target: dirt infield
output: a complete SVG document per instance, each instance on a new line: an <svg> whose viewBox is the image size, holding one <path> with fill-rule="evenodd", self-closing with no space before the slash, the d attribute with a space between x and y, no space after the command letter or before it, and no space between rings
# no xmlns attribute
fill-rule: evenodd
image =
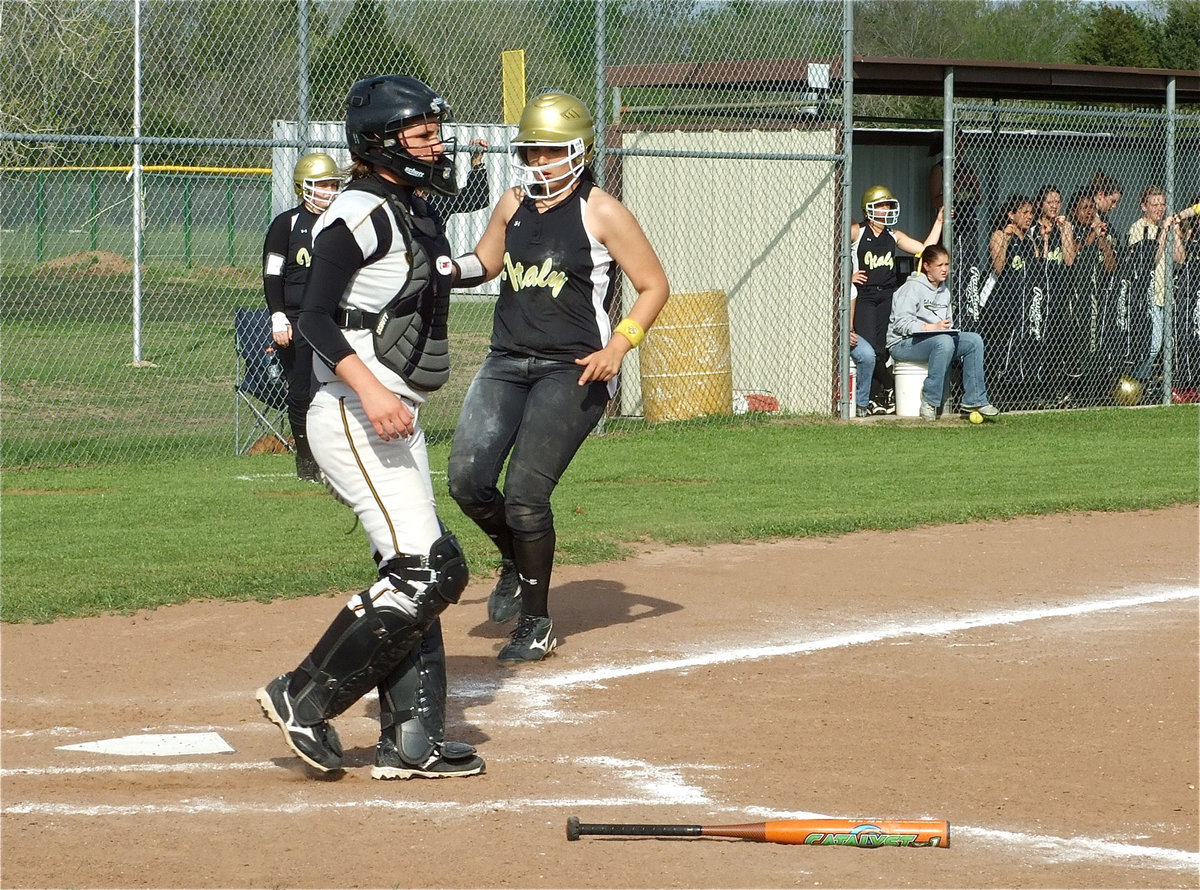
<svg viewBox="0 0 1200 890"><path fill-rule="evenodd" d="M478 745L489 769L479 778L383 783L368 778L376 729L373 697L336 720L351 767L334 779L310 778L257 710L253 689L302 658L341 601L323 597L265 605L200 603L129 616L3 627L0 883L5 887L1200 887L1198 840L1198 515L1196 505L1133 514L1081 514L698 550L651 548L622 563L558 569L552 601L562 646L545 664L504 670L493 659L505 632L485 622L486 585L475 584L445 617L452 735ZM817 815L853 818L942 818L952 822L950 850L815 848L724 840L564 838L568 815L590 822L732 823ZM216 733L233 752L158 756L93 753L61 747L120 736Z"/></svg>

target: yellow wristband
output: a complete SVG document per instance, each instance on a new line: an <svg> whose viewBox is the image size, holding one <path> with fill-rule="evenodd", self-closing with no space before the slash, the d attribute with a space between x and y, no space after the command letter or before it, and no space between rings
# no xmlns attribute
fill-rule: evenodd
<svg viewBox="0 0 1200 890"><path fill-rule="evenodd" d="M636 322L629 317L625 317L616 325L615 332L623 335L631 344L633 348L637 348L643 340L645 336L645 330Z"/></svg>

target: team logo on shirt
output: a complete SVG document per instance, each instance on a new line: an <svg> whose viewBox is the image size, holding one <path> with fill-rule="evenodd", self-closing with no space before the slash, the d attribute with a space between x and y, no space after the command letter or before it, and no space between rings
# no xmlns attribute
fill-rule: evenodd
<svg viewBox="0 0 1200 890"><path fill-rule="evenodd" d="M297 265L307 268L311 263L311 255L307 247L300 247L296 254L295 260Z"/></svg>
<svg viewBox="0 0 1200 890"><path fill-rule="evenodd" d="M863 255L863 262L865 267L872 270L877 268L886 267L890 269L894 269L894 261L892 252L890 251L883 255L876 255L868 251Z"/></svg>
<svg viewBox="0 0 1200 890"><path fill-rule="evenodd" d="M553 260L549 257L540 264L526 267L522 263L514 262L506 250L504 257L504 268L499 277L509 282L514 291L530 288L548 288L556 299L567 281L567 274L553 269Z"/></svg>

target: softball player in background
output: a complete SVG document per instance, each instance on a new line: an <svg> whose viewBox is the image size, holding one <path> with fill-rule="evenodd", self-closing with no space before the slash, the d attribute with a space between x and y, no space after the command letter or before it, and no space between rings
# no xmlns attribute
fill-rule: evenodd
<svg viewBox="0 0 1200 890"><path fill-rule="evenodd" d="M312 349L305 339L297 335L297 324L311 260L313 231L317 218L330 204L342 186L343 177L334 159L325 153L310 153L301 157L293 169L294 192L302 199L300 204L276 216L268 228L263 249L263 284L267 306L271 314L272 336L287 382L286 404L295 446L297 477L319 482L318 468L308 444L306 416L313 389Z"/></svg>
<svg viewBox="0 0 1200 890"><path fill-rule="evenodd" d="M894 227L900 217L900 202L886 186L876 185L865 190L862 197L863 223L851 222L853 272L852 277L854 308L851 329L876 349L873 381L862 380L857 385L870 387L871 414L894 413L894 378L887 364L889 354L885 346L894 292L900 284L896 267L898 249L913 254L920 254L924 246L937 243L941 236L944 209L939 209L933 226L923 244Z"/></svg>
<svg viewBox="0 0 1200 890"><path fill-rule="evenodd" d="M522 186L504 192L475 251L457 260L461 287L501 277L489 352L467 392L455 433L448 468L450 492L461 508L495 543L502 557L502 574L489 599L489 617L500 624L520 613L509 642L498 652L501 663L539 662L558 645L547 604L556 541L550 497L562 474L614 394L623 357L640 342L668 299L668 282L662 266L635 218L619 201L596 186L589 165L593 155L594 129L590 113L576 98L562 93L549 93L533 99L525 108L510 152ZM609 316L618 266L639 294L628 315L613 328ZM508 462L503 491L496 486L507 457Z"/></svg>
<svg viewBox="0 0 1200 890"><path fill-rule="evenodd" d="M321 772L342 767L342 747L329 721L378 685L381 728L372 778L471 776L485 771L472 746L444 740L446 673L439 614L458 599L470 575L457 539L442 526L436 513L425 439L418 422L420 404L449 377L446 321L453 264L439 219L417 191L456 194L452 153L440 136L449 109L444 99L419 80L390 74L356 82L349 93L346 128L353 163L350 183L316 224L312 268L300 318L300 330L313 346L320 385L308 415L312 450L334 494L353 508L367 533L380 581L350 599L300 666L257 691L265 716L280 727L291 750Z"/></svg>

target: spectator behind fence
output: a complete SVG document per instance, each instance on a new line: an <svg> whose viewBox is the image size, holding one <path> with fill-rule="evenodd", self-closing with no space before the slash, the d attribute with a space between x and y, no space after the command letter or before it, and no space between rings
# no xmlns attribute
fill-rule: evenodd
<svg viewBox="0 0 1200 890"><path fill-rule="evenodd" d="M1173 263L1180 264L1186 260L1175 217L1166 215L1166 195L1162 187L1150 184L1142 193L1140 204L1143 215L1131 225L1128 234L1128 261L1125 280L1129 281L1128 311L1130 338L1130 359L1134 364L1132 375L1145 386L1155 376L1156 362L1162 347L1167 265L1167 245L1170 241ZM1153 388L1146 388L1147 396L1155 399Z"/></svg>
<svg viewBox="0 0 1200 890"><path fill-rule="evenodd" d="M1041 288L1043 292L1042 340L1033 353L1038 357L1036 378L1039 384L1039 403L1046 407L1062 407L1067 403L1068 385L1066 368L1069 353L1074 349L1069 313L1070 269L1075 260L1077 250L1071 222L1062 213L1062 193L1056 185L1046 184L1037 198L1038 216L1037 237L1043 259Z"/></svg>
<svg viewBox="0 0 1200 890"><path fill-rule="evenodd" d="M1123 194L1123 187L1121 183L1110 175L1098 169L1088 188L1096 207L1096 211L1102 222L1108 223L1108 216L1118 206Z"/></svg>
<svg viewBox="0 0 1200 890"><path fill-rule="evenodd" d="M1200 401L1200 309L1200 214L1200 194L1196 194L1187 206L1194 210L1186 219L1187 209L1176 215L1179 222L1178 239L1184 253L1184 261L1176 267L1174 299L1174 333L1176 346L1173 379L1173 400L1191 402Z"/></svg>
<svg viewBox="0 0 1200 890"><path fill-rule="evenodd" d="M874 377L870 384L871 413L894 413L894 378L887 364L888 355L885 346L893 294L898 286L897 259L898 250L920 255L925 246L936 243L941 238L943 210L938 210L935 222L923 244L899 230L891 228L900 220L900 202L886 186L876 185L864 190L861 203L864 219L862 223L852 222L851 227L853 270L852 281L856 306L851 328L876 348Z"/></svg>
<svg viewBox="0 0 1200 890"><path fill-rule="evenodd" d="M1031 198L1014 194L1007 198L995 216L989 241L991 273L981 296L982 308L979 330L986 345L989 364L987 375L1004 410L1031 407L1036 370L1034 349L1041 339L1041 258L1035 238L1029 234L1034 218L1034 207Z"/></svg>
<svg viewBox="0 0 1200 890"><path fill-rule="evenodd" d="M1077 247L1076 258L1071 270L1071 292L1066 325L1070 332L1071 350L1064 359L1064 369L1068 376L1068 395L1075 406L1098 405L1107 401L1107 394L1117 375L1113 356L1117 333L1114 294L1118 264L1114 238L1099 215L1090 189L1083 189L1073 194L1068 207Z"/></svg>
<svg viewBox="0 0 1200 890"><path fill-rule="evenodd" d="M984 342L977 333L956 330L954 326L950 293L945 284L950 268L950 253L939 244L925 247L922 257L922 271L911 276L894 295L886 344L896 360L927 364L927 375L922 388L920 418L933 422L938 416L938 408L943 402L946 378L952 362L961 362L964 392L961 409L965 414L977 410L985 419L993 419L1001 413L989 402L984 373Z"/></svg>
<svg viewBox="0 0 1200 890"><path fill-rule="evenodd" d="M954 192L952 197L953 235L952 251L955 258L954 319L961 330L977 330L981 310L980 295L982 287L987 278L990 261L982 246L980 234L983 226L983 209L980 201L981 185L973 166L965 162L956 166Z"/></svg>

